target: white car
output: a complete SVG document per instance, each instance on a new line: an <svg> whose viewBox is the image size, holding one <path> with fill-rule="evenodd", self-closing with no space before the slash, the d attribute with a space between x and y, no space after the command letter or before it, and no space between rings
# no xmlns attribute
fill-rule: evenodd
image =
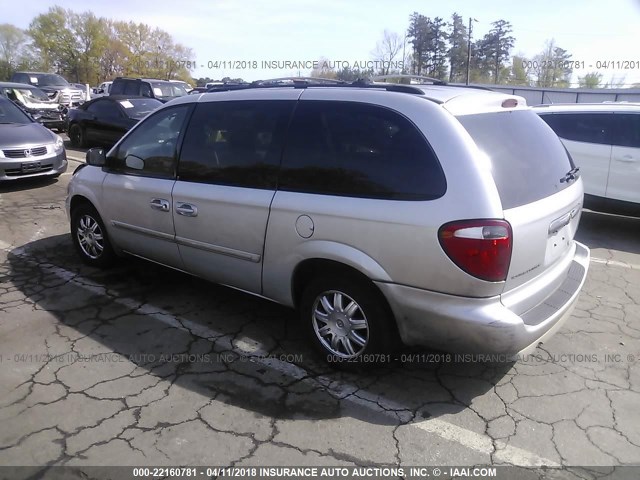
<svg viewBox="0 0 640 480"><path fill-rule="evenodd" d="M592 208L636 213L640 211L640 103L615 103L547 105L535 107L534 111L556 132L580 169L579 173L582 177L586 196L584 205Z"/></svg>
<svg viewBox="0 0 640 480"><path fill-rule="evenodd" d="M107 82L102 82L98 87L93 89L93 95L92 95L94 98L100 96L109 95L112 83L114 83L111 81L105 81Z"/></svg>

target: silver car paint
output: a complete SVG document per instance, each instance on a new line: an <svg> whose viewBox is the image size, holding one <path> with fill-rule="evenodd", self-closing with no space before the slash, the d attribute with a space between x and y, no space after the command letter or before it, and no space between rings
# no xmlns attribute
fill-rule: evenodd
<svg viewBox="0 0 640 480"><path fill-rule="evenodd" d="M47 151L44 155L32 156L20 158L3 158L4 155L0 156L0 181L13 181L28 178L52 176L60 175L66 171L68 164L65 150L57 154L53 149L53 145L59 137L39 123L0 125L0 150L30 149L43 146L47 147ZM7 175L6 170L21 170L22 164L29 162L39 162L43 164L51 165L51 168L41 172L16 175Z"/></svg>
<svg viewBox="0 0 640 480"><path fill-rule="evenodd" d="M447 194L433 201L394 201L343 197L192 184L138 177L106 175L102 188L100 212L118 248L225 284L256 293L283 304L293 306L292 277L300 263L309 259L329 259L351 266L373 280L389 302L404 342L469 352L483 347L490 351L515 352L531 346L542 335L556 329L570 313L586 275L589 251L572 240L580 215L573 215L565 229L568 245L553 259L548 253L554 240L549 228L554 221L580 207L583 193L581 181L551 197L504 212L486 159L457 119L438 104L412 94L353 89L273 89L238 91L182 97L167 104L244 99L282 99L356 101L388 107L408 117L422 131L439 158L447 180ZM436 241L439 227L448 221L472 218L507 218L514 230L514 252L507 282L487 282L468 275L453 264ZM520 316L550 297L562 286L571 265L584 265L584 274L568 300L534 326L526 326ZM162 220L148 209L150 200L160 194L171 202L171 213L165 211ZM84 194L81 187L92 168L85 168L72 179L69 198ZM311 218L314 233L306 239L296 231L296 223L302 214ZM175 205L184 202L198 207L198 217L177 215Z"/></svg>

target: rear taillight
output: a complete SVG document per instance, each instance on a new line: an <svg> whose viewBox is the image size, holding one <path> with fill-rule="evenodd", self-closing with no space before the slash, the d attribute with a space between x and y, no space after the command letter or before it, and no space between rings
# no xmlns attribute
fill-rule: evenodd
<svg viewBox="0 0 640 480"><path fill-rule="evenodd" d="M512 232L510 224L503 220L468 220L447 223L439 229L439 241L444 251L455 264L464 271L480 279L494 282L506 280L510 262L512 247Z"/></svg>

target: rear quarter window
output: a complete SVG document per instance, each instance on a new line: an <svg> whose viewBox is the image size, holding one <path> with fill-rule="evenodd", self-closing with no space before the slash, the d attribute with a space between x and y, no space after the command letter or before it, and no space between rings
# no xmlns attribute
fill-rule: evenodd
<svg viewBox="0 0 640 480"><path fill-rule="evenodd" d="M568 153L555 133L532 110L514 110L505 112L495 112L460 116L456 117L469 133L481 151L488 156L491 162L493 176L504 210L528 204L547 197L567 188L570 183L560 181L574 166Z"/></svg>
<svg viewBox="0 0 640 480"><path fill-rule="evenodd" d="M318 101L303 101L298 104L291 122L283 158L279 188L284 190L333 195L404 200L427 200L441 197L446 192L446 181L439 162L430 146L415 125L397 112L378 106L352 102Z"/></svg>

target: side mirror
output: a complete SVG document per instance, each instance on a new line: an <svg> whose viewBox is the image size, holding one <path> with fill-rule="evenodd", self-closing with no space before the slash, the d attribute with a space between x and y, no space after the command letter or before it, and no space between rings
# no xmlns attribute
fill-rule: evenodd
<svg viewBox="0 0 640 480"><path fill-rule="evenodd" d="M99 167L102 167L106 165L106 156L103 148L94 147L88 150L86 154L86 164Z"/></svg>

